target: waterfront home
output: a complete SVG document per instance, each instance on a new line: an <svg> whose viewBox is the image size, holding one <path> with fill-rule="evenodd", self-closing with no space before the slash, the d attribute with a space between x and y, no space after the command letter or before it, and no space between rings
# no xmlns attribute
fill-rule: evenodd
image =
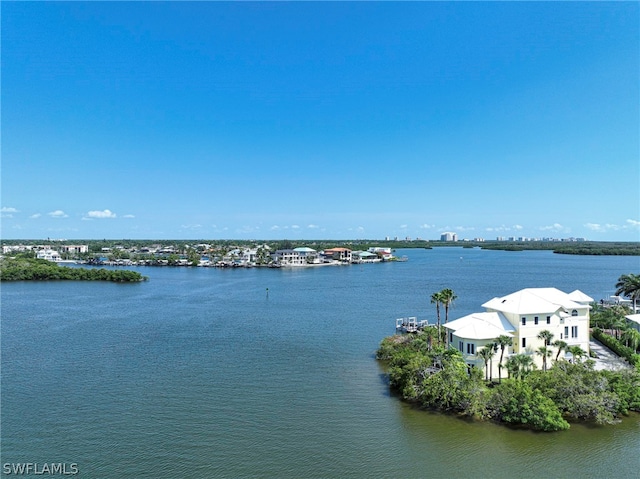
<svg viewBox="0 0 640 479"><path fill-rule="evenodd" d="M348 263L352 262L352 250L347 248L339 247L324 250L323 254L326 260L331 261L336 261Z"/></svg>
<svg viewBox="0 0 640 479"><path fill-rule="evenodd" d="M513 345L505 349L504 358L512 354L526 354L531 356L535 364L541 368L543 363L542 356L536 352L540 347L545 346L553 351L553 359L558 351L552 344L554 340L562 340L570 346L580 346L585 352L589 353L589 317L591 298L577 290L569 294L554 288L527 288L502 297L493 298L482 305L485 309L485 313L474 313L445 324L449 346L458 348L463 354L468 365L485 368L483 362L476 354L479 349L492 342L500 336L507 336L512 338ZM493 376L497 376L499 359L501 352L499 348L495 353L490 367ZM549 331L554 335L550 345L537 336L544 330Z"/></svg>
<svg viewBox="0 0 640 479"><path fill-rule="evenodd" d="M393 259L392 249L387 247L372 247L368 249L368 251L377 255L381 260L385 261Z"/></svg>
<svg viewBox="0 0 640 479"><path fill-rule="evenodd" d="M377 262L382 261L377 254L367 251L353 251L352 254L352 262L358 263L371 262Z"/></svg>
<svg viewBox="0 0 640 479"><path fill-rule="evenodd" d="M319 261L317 251L311 248L303 247L292 249L286 249L276 250L272 255L273 261L280 265L299 266L310 264L317 264Z"/></svg>
<svg viewBox="0 0 640 479"><path fill-rule="evenodd" d="M36 258L40 259L44 259L50 261L56 262L60 262L62 259L59 253L52 249L47 249L43 249L36 252Z"/></svg>
<svg viewBox="0 0 640 479"><path fill-rule="evenodd" d="M476 353L485 346L492 347L499 336L507 336L513 340L516 330L502 313L496 312L476 312L444 324L447 331L447 338L448 344L462 352L468 365L474 367L484 368L484 362ZM501 351L496 348L489 365L491 372L489 377L497 377L499 359ZM513 352L513 347L505 347L505 358Z"/></svg>

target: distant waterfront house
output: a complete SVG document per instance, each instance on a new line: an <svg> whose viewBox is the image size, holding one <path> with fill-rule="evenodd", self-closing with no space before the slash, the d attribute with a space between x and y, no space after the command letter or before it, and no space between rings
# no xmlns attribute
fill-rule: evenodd
<svg viewBox="0 0 640 479"><path fill-rule="evenodd" d="M318 262L318 258L317 251L311 248L301 247L293 249L285 249L277 250L271 255L274 261L282 265L300 265L313 264Z"/></svg>
<svg viewBox="0 0 640 479"><path fill-rule="evenodd" d="M303 264L315 264L319 263L319 256L317 251L311 248L305 247L297 247L299 248L294 248L293 252L297 252L300 257L303 261Z"/></svg>
<svg viewBox="0 0 640 479"><path fill-rule="evenodd" d="M56 251L52 249L43 249L36 252L36 258L40 259L44 259L50 261L58 262L62 259L59 253Z"/></svg>
<svg viewBox="0 0 640 479"><path fill-rule="evenodd" d="M326 259L349 263L352 261L352 251L347 248L338 247L324 250L324 255Z"/></svg>
<svg viewBox="0 0 640 479"><path fill-rule="evenodd" d="M241 262L245 264L253 264L255 263L257 259L258 253L256 248L246 248L242 250L240 258L241 258Z"/></svg>
<svg viewBox="0 0 640 479"><path fill-rule="evenodd" d="M367 251L353 251L352 254L352 261L357 262L376 262L381 260L378 255L374 253Z"/></svg>
<svg viewBox="0 0 640 479"><path fill-rule="evenodd" d="M392 249L387 247L372 247L368 249L368 251L375 254L382 260L389 260L393 258Z"/></svg>
<svg viewBox="0 0 640 479"><path fill-rule="evenodd" d="M545 346L544 341L536 336L542 331L547 330L553 334L553 341L562 340L570 346L580 346L584 351L589 352L589 317L591 298L577 290L567 294L555 288L527 288L503 297L495 297L481 306L485 308L486 313L475 313L450 322L443 326L448 330L448 338L450 346L461 349L469 365L485 367L474 355L478 350L501 335L512 336L513 346L505 351L505 358L510 354L524 354L531 355L536 365L542 368L542 357L536 353L539 347ZM545 345L553 351L555 356L556 349L551 345ZM500 353L496 352L493 363L496 363ZM497 364L493 364L493 372L497 372Z"/></svg>

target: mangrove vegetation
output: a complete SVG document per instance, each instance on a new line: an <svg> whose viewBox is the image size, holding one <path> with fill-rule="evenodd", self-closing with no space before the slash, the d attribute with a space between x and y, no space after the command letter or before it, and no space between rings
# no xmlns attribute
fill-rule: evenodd
<svg viewBox="0 0 640 479"><path fill-rule="evenodd" d="M111 270L107 269L67 267L46 260L17 255L19 256L0 259L0 281L34 281L57 280L131 282L138 282L149 279L137 272L128 270Z"/></svg>

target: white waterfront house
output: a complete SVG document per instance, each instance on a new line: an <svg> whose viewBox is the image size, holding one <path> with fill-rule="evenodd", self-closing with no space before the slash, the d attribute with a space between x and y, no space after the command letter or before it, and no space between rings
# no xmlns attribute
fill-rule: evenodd
<svg viewBox="0 0 640 479"><path fill-rule="evenodd" d="M62 259L59 253L56 251L52 249L43 249L36 252L36 258L40 259L44 259L49 261L58 262Z"/></svg>
<svg viewBox="0 0 640 479"><path fill-rule="evenodd" d="M366 262L378 262L381 260L377 254L367 251L353 251L352 254L352 261L361 263Z"/></svg>
<svg viewBox="0 0 640 479"><path fill-rule="evenodd" d="M570 346L580 346L584 351L589 352L589 315L592 298L577 290L567 294L555 288L527 288L503 297L495 297L481 306L487 311L468 315L445 324L449 345L458 349L462 352L468 365L484 368L483 360L477 357L476 352L502 335L512 338L513 345L504 351L504 361L510 354L526 354L531 355L536 365L542 368L542 357L536 353L538 348L545 345L543 340L537 337L542 330L549 330L553 335L553 341L562 340ZM497 377L499 360L501 351L497 350L490 364L493 377ZM555 353L555 346L547 345Z"/></svg>
<svg viewBox="0 0 640 479"><path fill-rule="evenodd" d="M299 266L318 263L318 255L316 250L306 247L299 247L294 249L285 249L277 250L271 255L274 261L282 265Z"/></svg>

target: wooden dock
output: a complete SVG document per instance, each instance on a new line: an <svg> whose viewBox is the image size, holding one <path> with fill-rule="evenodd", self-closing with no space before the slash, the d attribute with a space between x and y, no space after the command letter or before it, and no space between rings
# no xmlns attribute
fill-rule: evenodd
<svg viewBox="0 0 640 479"><path fill-rule="evenodd" d="M421 330L428 325L428 320L418 320L417 317L407 317L405 318L400 318L396 319L396 332L403 333L416 333Z"/></svg>

